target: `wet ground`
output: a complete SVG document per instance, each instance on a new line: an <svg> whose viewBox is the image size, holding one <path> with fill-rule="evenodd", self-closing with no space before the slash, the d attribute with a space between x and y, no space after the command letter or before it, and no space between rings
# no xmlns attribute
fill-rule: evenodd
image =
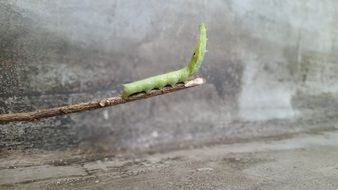
<svg viewBox="0 0 338 190"><path fill-rule="evenodd" d="M338 131L327 131L314 134L301 134L290 137L242 143L204 147L155 154L127 156L122 155L106 156L91 154L79 154L75 151L49 152L20 152L2 153L0 161L0 189L138 189L258 189L338 189Z"/></svg>

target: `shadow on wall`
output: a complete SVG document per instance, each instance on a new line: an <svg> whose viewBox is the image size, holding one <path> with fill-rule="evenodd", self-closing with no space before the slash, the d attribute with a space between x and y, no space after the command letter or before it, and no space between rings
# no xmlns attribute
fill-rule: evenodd
<svg viewBox="0 0 338 190"><path fill-rule="evenodd" d="M84 101L92 100L97 98L111 96L116 93L118 84L125 72L118 62L122 59L132 59L132 56L119 53L113 53L101 52L88 46L79 46L69 40L43 29L34 19L37 16L32 13L4 3L0 3L0 19L2 24L0 28L0 96L0 113L17 112L23 112ZM62 149L71 147L81 141L92 142L99 136L108 135L112 137L110 128L101 128L96 130L92 127L81 126L81 130L77 128L74 122L69 116L48 119L35 123L21 122L1 126L1 132L0 149L34 148L55 149ZM113 76L111 71L116 72Z"/></svg>

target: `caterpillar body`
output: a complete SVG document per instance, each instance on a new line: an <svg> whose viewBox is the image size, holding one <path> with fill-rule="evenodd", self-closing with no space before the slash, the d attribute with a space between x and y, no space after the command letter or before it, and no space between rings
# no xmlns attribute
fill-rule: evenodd
<svg viewBox="0 0 338 190"><path fill-rule="evenodd" d="M122 98L127 99L130 95L142 92L146 92L146 93L155 88L160 89L168 85L174 86L176 83L188 81L186 80L193 75L198 72L199 68L202 63L206 49L206 43L207 39L206 34L206 28L204 22L199 25L199 35L192 55L189 63L184 67L176 71L173 71L168 73L155 76L141 80L130 83L124 84L123 83Z"/></svg>

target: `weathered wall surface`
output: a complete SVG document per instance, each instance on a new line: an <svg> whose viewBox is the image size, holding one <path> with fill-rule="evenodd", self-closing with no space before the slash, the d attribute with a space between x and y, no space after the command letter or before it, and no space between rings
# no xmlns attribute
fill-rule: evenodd
<svg viewBox="0 0 338 190"><path fill-rule="evenodd" d="M120 84L179 68L188 61L197 35L197 26L199 22L204 21L208 28L208 51L200 75L206 78L207 84L201 87L143 101L106 109L48 119L35 123L20 122L0 125L0 149L11 149L34 148L54 150L73 147L81 149L99 149L112 151L155 148L155 149L176 148L184 145L220 142L228 142L305 131L337 128L338 116L338 54L338 11L338 2L333 0L317 1L272 0L182 1L177 0L167 1L111 1L69 0L55 1L4 0L0 2L0 113L21 112L79 102L118 94Z"/></svg>

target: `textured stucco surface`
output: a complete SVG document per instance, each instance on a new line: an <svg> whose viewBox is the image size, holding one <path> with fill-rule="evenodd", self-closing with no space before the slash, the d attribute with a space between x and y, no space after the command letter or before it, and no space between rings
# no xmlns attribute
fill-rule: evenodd
<svg viewBox="0 0 338 190"><path fill-rule="evenodd" d="M201 20L208 26L208 51L200 75L206 78L207 83L201 87L143 101L101 110L42 120L36 123L23 122L0 125L0 149L25 149L30 148L60 150L74 147L80 149L117 151L126 150L163 150L198 144L238 141L262 137L336 128L338 117L338 74L337 54L338 48L338 2L333 0L320 1L314 0L305 1L283 0L278 1L266 0L164 1L111 1L69 0L55 1L5 0L0 2L0 113L21 112L79 102L118 94L120 84L178 68L187 62L191 54L197 32L197 25Z"/></svg>

